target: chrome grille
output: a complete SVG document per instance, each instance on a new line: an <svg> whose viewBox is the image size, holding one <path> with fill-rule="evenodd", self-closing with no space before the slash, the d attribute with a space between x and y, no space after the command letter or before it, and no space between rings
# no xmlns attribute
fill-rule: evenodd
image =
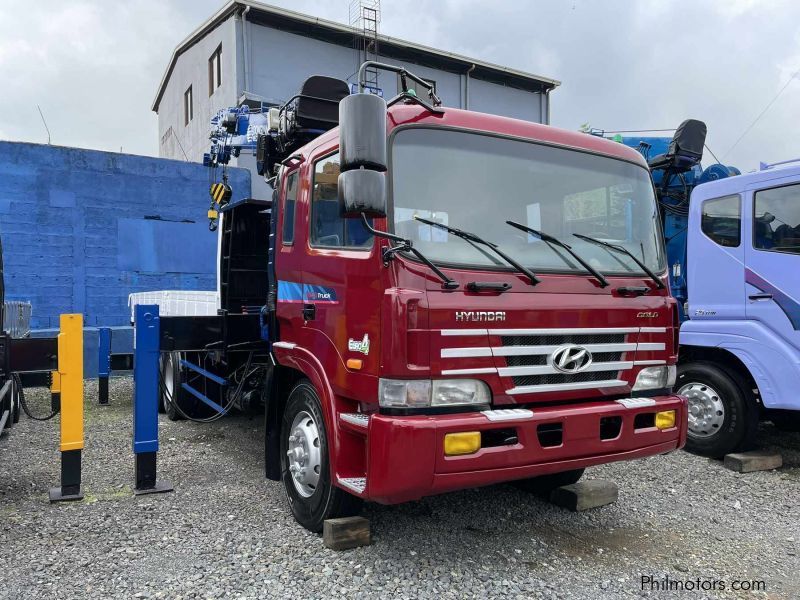
<svg viewBox="0 0 800 600"><path fill-rule="evenodd" d="M625 351L634 351L636 347L635 343L626 344L626 333L582 330L560 333L539 330L533 335L501 335L503 347L500 353L505 354L507 369L500 368L498 373L511 376L515 388L534 392L539 390L546 391L555 386L568 386L575 384L585 387L595 382L600 386L619 385L619 372L633 366L631 362L621 360ZM592 362L587 370L575 373L561 373L550 363L550 357L555 349L568 344L573 344L585 347L592 353ZM608 368L603 368L603 363L608 363Z"/></svg>
<svg viewBox="0 0 800 600"><path fill-rule="evenodd" d="M565 384L575 382L595 382L613 380L617 379L618 371L597 371L593 372L585 372L574 374L551 374L527 376L519 376L511 377L516 387L529 386L550 385Z"/></svg>
<svg viewBox="0 0 800 600"><path fill-rule="evenodd" d="M639 344L639 334L667 333L667 328L611 327L607 328L523 328L458 329L442 330L442 335L453 342L445 344L441 351L441 358L447 361L440 374L445 375L484 375L492 373L511 380L513 387L506 392L511 395L599 388L617 388L629 385L623 374L638 365L665 364L660 358L634 362L637 351L656 352L665 350L665 342L651 339ZM565 373L556 368L551 357L565 345L581 346L591 353L591 363L582 366L576 373ZM461 337L488 336L487 341L499 338L501 345L480 346L454 343ZM470 368L465 362L476 358L485 361ZM488 357L495 357L495 367L489 367L486 363Z"/></svg>
<svg viewBox="0 0 800 600"><path fill-rule="evenodd" d="M545 354L529 355L507 356L506 360L508 367L547 365L549 355ZM594 362L615 362L621 360L622 352L596 352L591 354Z"/></svg>
<svg viewBox="0 0 800 600"><path fill-rule="evenodd" d="M546 365L548 356L543 354L541 355L531 355L509 356L506 357L507 366L527 366Z"/></svg>
<svg viewBox="0 0 800 600"><path fill-rule="evenodd" d="M527 335L501 336L503 346L553 345L561 345L570 343L579 345L592 344L624 343L625 339L625 334L611 334L598 333L594 334L565 334L555 335L551 334L537 335Z"/></svg>

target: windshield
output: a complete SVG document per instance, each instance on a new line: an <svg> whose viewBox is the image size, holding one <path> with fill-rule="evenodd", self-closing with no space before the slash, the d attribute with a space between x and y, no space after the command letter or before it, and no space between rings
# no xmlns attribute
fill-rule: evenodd
<svg viewBox="0 0 800 600"><path fill-rule="evenodd" d="M626 247L655 273L664 270L654 194L648 170L630 163L593 154L502 137L442 129L409 128L396 133L392 148L392 197L391 216L396 234L412 240L415 246L434 262L468 266L509 268L487 248L473 245L445 231L413 220L418 216L480 235L533 271L587 272L566 250L548 245L536 236L506 225L508 219L556 237L568 244L591 265L603 273L641 273L641 269L628 256L572 236L574 232Z"/></svg>

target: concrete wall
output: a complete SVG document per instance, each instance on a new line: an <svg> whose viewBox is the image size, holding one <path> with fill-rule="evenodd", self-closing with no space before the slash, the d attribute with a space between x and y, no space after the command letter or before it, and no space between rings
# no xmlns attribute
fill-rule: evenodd
<svg viewBox="0 0 800 600"><path fill-rule="evenodd" d="M83 313L86 327L124 325L130 322L126 296L131 292L164 289L216 289L216 235L208 231L206 213L208 205L208 169L195 163L70 148L0 141L0 221L5 267L6 299L33 302L33 328L58 327L58 314L69 312ZM236 198L250 196L250 173L242 169L231 169L231 181Z"/></svg>

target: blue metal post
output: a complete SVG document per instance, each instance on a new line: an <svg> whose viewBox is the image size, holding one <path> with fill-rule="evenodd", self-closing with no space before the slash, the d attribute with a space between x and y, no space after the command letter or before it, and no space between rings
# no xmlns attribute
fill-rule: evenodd
<svg viewBox="0 0 800 600"><path fill-rule="evenodd" d="M159 311L157 305L137 305L135 311L134 350L133 450L135 454L135 468L136 486L134 490L135 495L172 491L172 486L165 482L158 482L156 478L156 459L158 448L159 357L160 334L159 329Z"/></svg>
<svg viewBox="0 0 800 600"><path fill-rule="evenodd" d="M98 337L98 375L99 405L108 405L109 401L109 383L110 369L111 339L111 329L107 327L99 328Z"/></svg>

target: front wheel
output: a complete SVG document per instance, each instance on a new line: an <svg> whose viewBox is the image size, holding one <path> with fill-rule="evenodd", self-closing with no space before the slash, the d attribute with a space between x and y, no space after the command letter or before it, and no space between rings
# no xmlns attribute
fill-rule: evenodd
<svg viewBox="0 0 800 600"><path fill-rule="evenodd" d="M308 380L301 380L290 393L282 419L280 452L281 464L281 475L292 512L296 520L304 527L313 532L321 532L325 519L357 515L360 511L363 501L332 485L328 446L320 400L313 385Z"/></svg>
<svg viewBox="0 0 800 600"><path fill-rule="evenodd" d="M512 482L514 486L521 490L543 496L548 496L554 490L560 487L577 483L585 472L583 468L544 475Z"/></svg>
<svg viewBox="0 0 800 600"><path fill-rule="evenodd" d="M688 451L705 456L718 458L732 452L750 450L754 442L758 423L758 413L756 405L746 394L743 383L734 375L713 363L697 362L678 365L676 393L688 398L688 433L686 447Z"/></svg>

